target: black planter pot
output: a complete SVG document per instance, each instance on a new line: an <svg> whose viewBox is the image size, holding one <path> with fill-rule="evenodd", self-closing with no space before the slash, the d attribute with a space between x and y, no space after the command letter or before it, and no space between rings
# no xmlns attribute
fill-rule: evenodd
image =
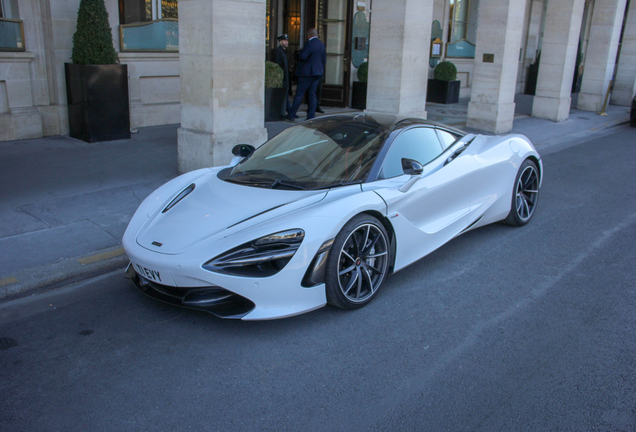
<svg viewBox="0 0 636 432"><path fill-rule="evenodd" d="M277 121L282 119L286 114L286 108L287 88L265 88L265 121Z"/></svg>
<svg viewBox="0 0 636 432"><path fill-rule="evenodd" d="M362 110L366 109L367 86L367 82L353 82L352 91L352 97L351 108Z"/></svg>
<svg viewBox="0 0 636 432"><path fill-rule="evenodd" d="M528 73L526 79L526 84L524 94L531 95L535 95L538 76L539 64L537 61L529 66Z"/></svg>
<svg viewBox="0 0 636 432"><path fill-rule="evenodd" d="M435 79L428 79L427 96L427 102L430 102L446 104L451 104L458 103L461 81L457 80L453 81L443 81Z"/></svg>
<svg viewBox="0 0 636 432"><path fill-rule="evenodd" d="M88 142L106 141L130 138L130 126L127 73L127 65L81 65L65 63L65 70L70 136Z"/></svg>
<svg viewBox="0 0 636 432"><path fill-rule="evenodd" d="M632 127L636 127L636 97L634 97L634 98L631 105L630 118L630 124Z"/></svg>

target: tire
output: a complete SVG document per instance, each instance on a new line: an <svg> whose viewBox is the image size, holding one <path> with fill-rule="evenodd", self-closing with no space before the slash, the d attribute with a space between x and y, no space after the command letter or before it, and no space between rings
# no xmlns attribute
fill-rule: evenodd
<svg viewBox="0 0 636 432"><path fill-rule="evenodd" d="M349 220L336 237L327 261L325 281L327 301L333 306L345 309L354 309L362 307L371 301L377 294L388 272L390 259L390 245L387 231L379 220L367 214L361 214Z"/></svg>
<svg viewBox="0 0 636 432"><path fill-rule="evenodd" d="M513 188L513 193L510 212L503 223L513 226L521 226L527 224L533 216L539 197L539 176L537 167L535 163L528 158L522 164L517 174Z"/></svg>

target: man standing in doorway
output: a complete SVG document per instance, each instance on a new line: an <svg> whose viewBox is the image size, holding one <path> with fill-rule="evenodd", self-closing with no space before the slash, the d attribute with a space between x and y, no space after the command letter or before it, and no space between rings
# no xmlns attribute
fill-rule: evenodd
<svg viewBox="0 0 636 432"><path fill-rule="evenodd" d="M287 54L287 50L289 42L287 34L283 34L277 37L279 46L273 50L273 61L279 65L282 69L284 74L283 77L283 86L286 90L286 111L288 114L290 109L289 94L290 90L289 71L289 67Z"/></svg>
<svg viewBox="0 0 636 432"><path fill-rule="evenodd" d="M299 60L296 72L298 79L298 84L295 96L287 117L287 119L294 121L297 117L296 114L304 96L307 92L309 101L308 105L307 116L308 120L314 118L317 106L317 89L321 78L324 73L326 64L326 52L324 44L318 38L317 30L311 27L307 32L308 41L304 45L303 49L299 51Z"/></svg>

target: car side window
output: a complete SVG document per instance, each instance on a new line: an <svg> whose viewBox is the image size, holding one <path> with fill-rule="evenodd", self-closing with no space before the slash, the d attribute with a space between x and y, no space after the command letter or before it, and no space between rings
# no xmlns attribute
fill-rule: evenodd
<svg viewBox="0 0 636 432"><path fill-rule="evenodd" d="M429 162L442 153L442 148L439 140L433 128L426 128L421 127L407 130L398 136L392 144L385 158L380 176L383 178L391 178L404 174L401 162L402 158L413 159L424 165Z"/></svg>
<svg viewBox="0 0 636 432"><path fill-rule="evenodd" d="M442 143L443 148L446 149L460 137L460 135L450 134L452 133L442 130L438 129L436 130L439 136Z"/></svg>

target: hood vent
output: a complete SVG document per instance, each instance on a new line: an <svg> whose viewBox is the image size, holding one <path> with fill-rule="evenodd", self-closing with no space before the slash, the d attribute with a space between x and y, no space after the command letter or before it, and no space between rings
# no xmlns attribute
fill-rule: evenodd
<svg viewBox="0 0 636 432"><path fill-rule="evenodd" d="M161 213L165 213L173 207L180 201L193 191L195 188L195 183L191 184L175 197L165 208Z"/></svg>

